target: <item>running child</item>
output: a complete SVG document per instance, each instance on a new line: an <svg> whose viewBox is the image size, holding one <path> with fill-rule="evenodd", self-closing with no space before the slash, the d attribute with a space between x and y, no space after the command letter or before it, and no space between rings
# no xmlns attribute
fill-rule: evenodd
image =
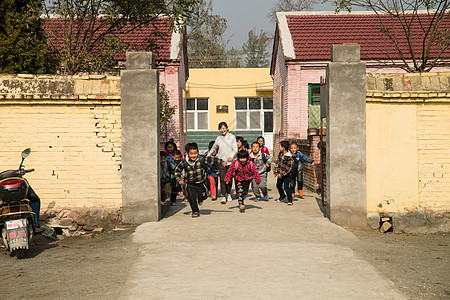
<svg viewBox="0 0 450 300"><path fill-rule="evenodd" d="M266 201L268 200L267 181L267 174L270 166L272 162L272 157L260 151L260 144L257 142L252 142L252 151L250 154L250 159L255 165L259 173L261 179L261 183L259 184L256 183L255 179L252 180L252 188L255 195L255 201L261 200L261 196L260 189L264 197L262 199Z"/></svg>
<svg viewBox="0 0 450 300"><path fill-rule="evenodd" d="M212 156L205 157L199 155L198 147L196 143L190 143L187 147L187 156L183 161L179 163L175 170L176 181L182 186L186 183L186 192L192 211L192 217L195 218L200 216L199 205L202 205L203 201L207 198L206 177L206 168L207 164L222 163L222 160ZM184 170L185 174L185 178L183 180L182 174Z"/></svg>
<svg viewBox="0 0 450 300"><path fill-rule="evenodd" d="M174 149L172 155L172 161L168 161L170 168L171 182L170 180L171 186L170 202L172 206L176 206L176 200L177 194L181 192L182 190L181 186L179 184L176 180L175 175L175 170L179 163L180 164L182 160L181 157L181 153L178 149Z"/></svg>
<svg viewBox="0 0 450 300"><path fill-rule="evenodd" d="M225 182L229 183L233 177L235 181L235 189L237 193L239 204L239 208L241 213L245 212L244 198L248 193L250 182L254 179L257 184L261 184L261 179L254 163L249 159L249 153L245 150L240 150L237 154L238 159L233 162L227 172L225 178Z"/></svg>
<svg viewBox="0 0 450 300"><path fill-rule="evenodd" d="M276 186L280 197L275 201L280 202L284 202L287 196L288 202L288 206L293 204L292 194L293 190L292 181L292 172L294 161L291 154L289 150L289 146L290 146L288 141L280 141L280 152L274 170L274 174L277 178Z"/></svg>
<svg viewBox="0 0 450 300"><path fill-rule="evenodd" d="M245 147L246 141L242 136L236 136L236 140L238 151L242 150L246 150L247 152L248 148L248 144L247 142L247 147ZM236 154L237 156L237 153Z"/></svg>
<svg viewBox="0 0 450 300"><path fill-rule="evenodd" d="M165 202L166 198L170 195L171 191L170 176L170 165L167 161L167 156L165 152L166 151L160 151L160 170L161 182L160 180L161 188L161 202Z"/></svg>
<svg viewBox="0 0 450 300"><path fill-rule="evenodd" d="M211 196L212 201L217 199L218 177L219 179L219 168L217 164L211 164L213 165L208 165L207 172L206 170L207 178L209 181L209 189ZM209 144L208 149L204 154L205 159L208 155L215 142L216 141L211 141ZM216 154L217 153L213 153L210 155L215 156Z"/></svg>
<svg viewBox="0 0 450 300"><path fill-rule="evenodd" d="M165 143L165 152L168 160L171 161L172 159L173 151L177 149L177 145L174 143L173 139L168 139L170 140Z"/></svg>
<svg viewBox="0 0 450 300"><path fill-rule="evenodd" d="M265 140L263 136L259 136L257 139L257 141L260 145L261 151L262 152L268 155L270 155L268 148L265 145Z"/></svg>
<svg viewBox="0 0 450 300"><path fill-rule="evenodd" d="M311 164L311 166L314 166L314 159L310 158L303 154L299 151L299 148L297 143L293 142L290 146L290 151L294 159L294 165L292 174L293 178L293 195L295 192L295 186L297 181L299 195L302 200L304 195L303 188L303 163L306 162Z"/></svg>

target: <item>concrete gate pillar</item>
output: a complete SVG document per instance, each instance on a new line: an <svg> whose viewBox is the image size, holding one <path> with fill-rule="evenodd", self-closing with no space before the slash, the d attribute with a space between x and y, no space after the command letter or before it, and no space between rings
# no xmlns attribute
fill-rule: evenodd
<svg viewBox="0 0 450 300"><path fill-rule="evenodd" d="M360 46L356 44L345 44L341 45L333 45L331 51L331 62L327 68L326 91L327 138L326 150L327 182L328 216L333 223L343 226L362 228L367 226L366 175L366 68L365 63L360 62Z"/></svg>
<svg viewBox="0 0 450 300"><path fill-rule="evenodd" d="M154 57L152 53L144 52L128 52L126 56L127 70L121 71L121 122L122 130L121 134L122 142L122 222L129 224L139 224L160 219L160 158L159 154L160 144L160 123L159 116L160 112L159 99L159 78L158 71L154 69Z"/></svg>

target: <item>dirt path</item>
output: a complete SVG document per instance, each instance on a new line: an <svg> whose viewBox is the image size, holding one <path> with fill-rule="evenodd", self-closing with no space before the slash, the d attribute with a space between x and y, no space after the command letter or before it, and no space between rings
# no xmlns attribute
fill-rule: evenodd
<svg viewBox="0 0 450 300"><path fill-rule="evenodd" d="M325 219L319 209L313 195L309 195L302 200L295 201L293 206L275 202L273 193L269 201L254 202L250 198L247 202L247 211L243 214L239 213L236 200L224 205L217 201L207 201L200 209L201 218L195 219L191 218L189 208L181 205L169 212L167 218L157 223L147 223L138 227L133 237L135 242L142 244L143 255L138 258L132 268L120 298L127 299L233 299L406 299L391 281L387 279L371 265L356 255L350 246L361 243L359 239L351 233Z"/></svg>
<svg viewBox="0 0 450 300"><path fill-rule="evenodd" d="M21 260L12 257L0 247L0 280L2 284L0 299L117 299L125 290L125 282L134 273L129 273L133 265L151 250L164 255L165 251L174 252L165 261L161 261L161 257L156 254L148 264L149 268L159 265L169 273L171 264L175 266L174 272L183 261L187 250L192 249L193 245L184 244L185 233L193 224L185 203L169 209L168 218L158 223L145 225L159 228L147 242L154 245L134 244L131 235L134 229L101 234L92 239L72 238L49 243L44 237L36 237L29 258ZM311 268L309 260L301 260L301 253L314 246L317 254L314 258L326 262L329 258L322 247L317 247L317 243L320 238L320 228L325 222L319 218L307 227L298 231L290 237L298 248L295 253L283 241L286 236L284 228L297 225L285 219L291 214L310 216L317 210L317 206L312 200L315 195L309 194L304 203L297 201L293 206L301 209L277 215L266 203L250 203L248 215L241 216L232 205L206 204L202 207L206 215L199 219L196 226L207 233L196 243L204 243L205 250L198 253L200 261L212 251L216 254L218 263L229 257L231 264L238 265L242 263L239 253L220 247L234 240L240 240L237 250L248 252L249 257L255 257L260 254L275 263L282 262L281 257L288 255L294 257L298 252L300 259L294 263L300 275L303 271ZM327 249L335 245L335 255L350 255L346 248L351 249L358 258L374 267L381 275L391 281L399 291L411 299L450 299L450 238L449 234L425 235L405 235L381 234L371 231L351 231L355 238L347 239L350 233L343 231L337 235L329 237L327 241ZM254 269L244 264L242 273L245 277L245 289L257 270L263 276L268 284L274 286L278 279L265 273L268 269ZM159 286L164 285L171 289L186 283L186 278L156 276L155 281ZM281 220L279 234L275 239L267 235L271 228L269 218ZM216 238L217 230L230 232L217 247L208 246L209 241ZM232 215L232 223L225 222L213 231L212 223ZM246 226L251 234L240 234L236 226ZM328 288L320 277L316 278L311 277L311 282L318 282L322 284L320 288ZM222 282L227 285L231 284L232 277ZM264 216L263 211L271 212L268 216ZM206 274L211 274L212 270L205 269ZM301 230L306 230L309 236L304 235ZM343 272L350 270L343 265ZM278 248L284 249L277 255ZM183 244L192 248L182 248ZM305 205L309 200L311 205ZM292 264L284 267L291 268ZM253 221L251 215L255 215Z"/></svg>
<svg viewBox="0 0 450 300"><path fill-rule="evenodd" d="M46 238L38 236L34 238L34 244L26 259L18 260L14 257L10 257L8 252L0 247L0 280L2 287L0 294L0 299L112 299L116 298L131 266L138 253L138 247L130 241L133 230L127 230L101 234L92 239L87 239L80 237L66 239L50 243Z"/></svg>
<svg viewBox="0 0 450 300"><path fill-rule="evenodd" d="M418 235L396 234L389 233L385 234L378 233L374 231L352 231L361 241L361 243L355 244L353 248L356 253L374 266L386 277L396 284L403 293L407 295L411 299L450 299L450 234Z"/></svg>

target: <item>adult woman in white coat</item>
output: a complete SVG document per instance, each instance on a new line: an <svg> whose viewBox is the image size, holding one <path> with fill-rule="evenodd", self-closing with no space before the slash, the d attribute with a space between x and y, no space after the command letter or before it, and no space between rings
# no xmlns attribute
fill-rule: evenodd
<svg viewBox="0 0 450 300"><path fill-rule="evenodd" d="M232 182L226 183L225 178L226 173L234 157L238 150L235 136L229 132L228 126L226 122L219 122L218 128L221 134L216 138L215 142L208 155L210 155L215 152L217 157L223 160L223 163L219 165L220 187L222 196L221 203L224 204L228 201L232 201L231 192Z"/></svg>

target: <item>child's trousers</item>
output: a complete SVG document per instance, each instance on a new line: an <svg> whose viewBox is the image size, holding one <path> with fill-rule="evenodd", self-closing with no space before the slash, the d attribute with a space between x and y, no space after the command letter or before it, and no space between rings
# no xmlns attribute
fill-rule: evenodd
<svg viewBox="0 0 450 300"><path fill-rule="evenodd" d="M188 183L186 184L186 188L187 196L193 213L194 212L199 212L199 210L198 203L202 203L207 197L207 192L204 183Z"/></svg>
<svg viewBox="0 0 450 300"><path fill-rule="evenodd" d="M297 176L292 178L293 188L293 192L295 192L296 182L298 186L298 190L303 190L303 171L301 171L297 173Z"/></svg>
<svg viewBox="0 0 450 300"><path fill-rule="evenodd" d="M216 197L217 195L217 185L218 181L217 177L214 177L209 175L207 178L209 180L210 184L210 192L212 197Z"/></svg>
<svg viewBox="0 0 450 300"><path fill-rule="evenodd" d="M235 186L236 192L238 196L238 200L240 205L243 205L245 196L248 194L249 187L250 185L250 181L235 181Z"/></svg>
<svg viewBox="0 0 450 300"><path fill-rule="evenodd" d="M167 182L161 185L161 201L165 201L167 197L169 197L171 193L171 183L169 182Z"/></svg>
<svg viewBox="0 0 450 300"><path fill-rule="evenodd" d="M220 186L222 197L227 197L227 194L231 194L232 183L232 179L228 184L225 182L225 177L227 172L229 168L229 166L224 167L222 164L219 164L220 185Z"/></svg>
<svg viewBox="0 0 450 300"><path fill-rule="evenodd" d="M294 189L293 188L292 180L290 176L285 176L281 178L278 177L277 180L276 186L279 193L281 199L286 197L287 195L288 201L288 202L292 202L292 194Z"/></svg>
<svg viewBox="0 0 450 300"><path fill-rule="evenodd" d="M261 179L261 183L257 185L255 179L252 180L252 188L253 192L256 197L261 197L260 189L263 194L263 196L266 196L268 194L267 187L267 173L262 173L264 174L260 174Z"/></svg>
<svg viewBox="0 0 450 300"><path fill-rule="evenodd" d="M176 203L176 199L178 192L180 192L182 189L178 182L174 179L171 182L171 193L170 200L172 203Z"/></svg>

